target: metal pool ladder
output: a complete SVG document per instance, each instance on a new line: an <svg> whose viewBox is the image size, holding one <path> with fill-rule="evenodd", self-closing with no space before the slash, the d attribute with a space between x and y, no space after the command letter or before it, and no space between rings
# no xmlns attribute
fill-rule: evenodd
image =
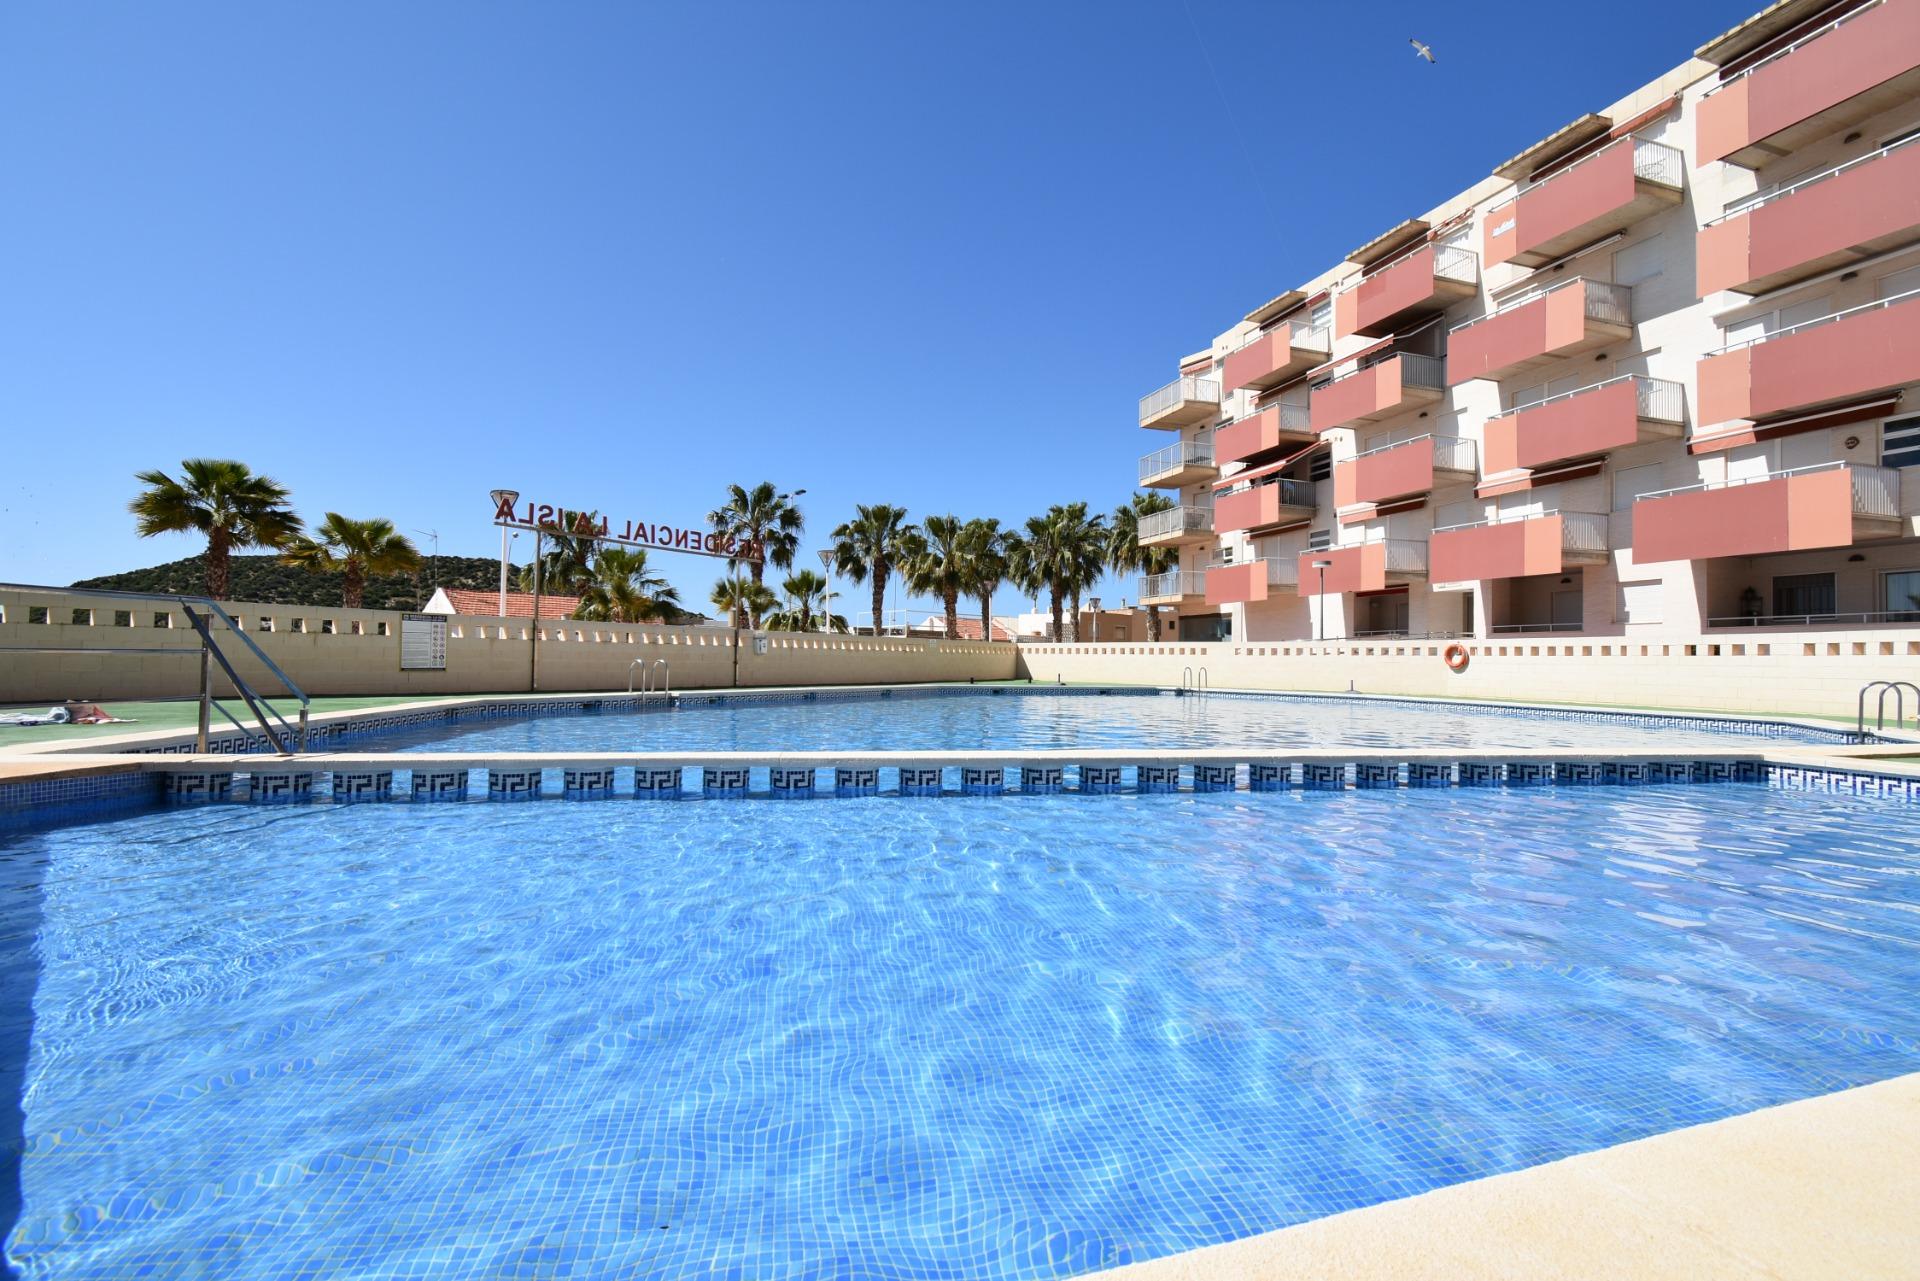
<svg viewBox="0 0 1920 1281"><path fill-rule="evenodd" d="M667 701L671 702L670 665L666 659L660 658L654 660L636 659L630 664L628 694L634 693L634 668L640 668L639 680L641 696L655 692L653 679L657 669L660 679L660 692L667 696Z"/></svg>
<svg viewBox="0 0 1920 1281"><path fill-rule="evenodd" d="M1920 687L1911 682L1903 681L1880 680L1869 683L1861 688L1857 704L1856 737L1859 742L1867 742L1864 718L1865 702L1867 695L1875 690L1879 691L1876 706L1876 734L1885 729L1885 699L1891 693L1896 700L1895 717L1896 730L1904 726L1904 691L1912 690L1916 699L1916 712L1920 714Z"/></svg>
<svg viewBox="0 0 1920 1281"><path fill-rule="evenodd" d="M1206 666L1200 666L1197 670L1190 665L1183 669L1180 685L1177 694L1184 695L1190 693L1203 696L1209 692L1210 684Z"/></svg>

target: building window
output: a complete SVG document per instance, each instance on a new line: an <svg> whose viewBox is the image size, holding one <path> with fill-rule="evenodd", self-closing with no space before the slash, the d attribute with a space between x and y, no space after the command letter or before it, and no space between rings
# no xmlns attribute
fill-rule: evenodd
<svg viewBox="0 0 1920 1281"><path fill-rule="evenodd" d="M1333 462L1330 450L1323 450L1309 459L1308 474L1308 479L1315 482L1327 480L1332 475Z"/></svg>
<svg viewBox="0 0 1920 1281"><path fill-rule="evenodd" d="M1332 530L1310 530L1307 541L1307 549L1311 551L1326 550L1332 546Z"/></svg>
<svg viewBox="0 0 1920 1281"><path fill-rule="evenodd" d="M1920 415L1886 421L1883 429L1881 462L1887 466L1897 468L1920 466Z"/></svg>
<svg viewBox="0 0 1920 1281"><path fill-rule="evenodd" d="M1806 616L1832 614L1835 607L1834 575L1830 573L1775 576L1773 582L1773 614L1783 616Z"/></svg>
<svg viewBox="0 0 1920 1281"><path fill-rule="evenodd" d="M1890 571L1882 576L1883 594L1882 609L1896 617L1889 621L1920 621L1920 570Z"/></svg>

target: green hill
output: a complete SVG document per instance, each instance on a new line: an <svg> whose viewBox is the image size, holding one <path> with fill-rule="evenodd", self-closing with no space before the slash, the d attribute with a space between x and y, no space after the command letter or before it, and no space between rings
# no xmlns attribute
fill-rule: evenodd
<svg viewBox="0 0 1920 1281"><path fill-rule="evenodd" d="M338 575L319 574L283 564L274 555L236 555L231 558L231 599L279 605L340 606L341 581ZM365 588L365 608L414 611L422 606L438 586L483 590L498 589L499 561L486 558L443 556L426 560L418 574L370 577ZM191 595L204 593L204 556L196 556L153 567L74 582L75 587Z"/></svg>

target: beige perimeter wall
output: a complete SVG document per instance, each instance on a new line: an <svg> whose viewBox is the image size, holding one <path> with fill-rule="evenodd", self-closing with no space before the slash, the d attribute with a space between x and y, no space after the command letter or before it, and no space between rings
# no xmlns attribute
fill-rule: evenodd
<svg viewBox="0 0 1920 1281"><path fill-rule="evenodd" d="M544 620L536 643L528 620L451 617L445 671L400 670L400 618L397 612L273 606L234 602L226 606L256 643L311 696L520 692L530 688L532 650L538 648L540 690L624 690L635 660L667 660L674 689L730 687L739 686L901 683L1009 679L1018 661L1014 644L745 632L737 652L731 629L665 627ZM197 693L199 641L178 609L162 602L122 601L59 593L0 592L0 703L184 697ZM244 679L265 695L280 691L277 682L237 638L227 637L221 645ZM216 679L217 693L230 692L225 679Z"/></svg>
<svg viewBox="0 0 1920 1281"><path fill-rule="evenodd" d="M1042 681L1178 685L1190 668L1196 681L1201 668L1212 687L1365 693L1725 710L1741 712L1853 717L1861 685L1883 679L1920 681L1920 628L1639 638L1573 638L1551 641L1466 641L1471 656L1466 670L1455 674L1442 659L1447 642L1381 641L1370 642L1083 645L1022 644L1022 673ZM1905 704L1911 729L1916 706L1910 693Z"/></svg>

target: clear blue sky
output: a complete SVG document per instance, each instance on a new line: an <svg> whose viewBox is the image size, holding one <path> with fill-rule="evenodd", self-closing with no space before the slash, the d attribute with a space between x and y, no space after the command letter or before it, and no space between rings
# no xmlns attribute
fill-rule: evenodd
<svg viewBox="0 0 1920 1281"><path fill-rule="evenodd" d="M1134 426L1135 400L1246 310L1473 181L1511 153L1667 69L1762 0L1616 0L1604 14L1524 0L1461 5L1212 0L1093 3L582 3L72 4L43 0L0 10L0 242L0 540L5 578L58 583L194 554L192 538L136 539L125 509L134 471L198 455L237 457L289 485L309 520L329 509L440 531L443 553L498 554L485 493L492 486L656 520L698 520L730 480L806 488L810 551L858 501L1017 520L1062 500L1112 507L1129 494L1137 457L1169 438ZM684 596L704 601L713 563L668 558ZM1408 36L1430 42L1439 65L1416 61Z"/></svg>

